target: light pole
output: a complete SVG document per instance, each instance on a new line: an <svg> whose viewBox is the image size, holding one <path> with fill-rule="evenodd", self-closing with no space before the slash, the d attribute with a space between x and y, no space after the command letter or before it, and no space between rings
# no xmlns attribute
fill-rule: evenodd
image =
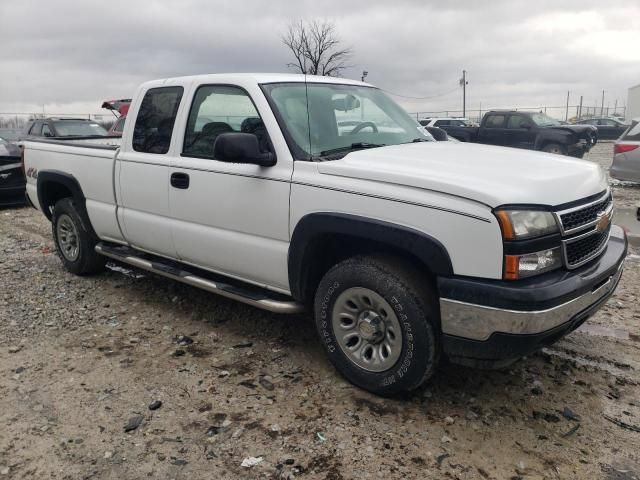
<svg viewBox="0 0 640 480"><path fill-rule="evenodd" d="M463 115L461 116L466 117L466 86L468 83L466 80L466 70L463 70L462 77L459 82L461 86L462 84L463 90L463 107L462 109Z"/></svg>

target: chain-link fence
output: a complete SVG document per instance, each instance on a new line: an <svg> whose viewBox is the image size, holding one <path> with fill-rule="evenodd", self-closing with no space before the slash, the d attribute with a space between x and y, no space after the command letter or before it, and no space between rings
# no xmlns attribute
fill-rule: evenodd
<svg viewBox="0 0 640 480"><path fill-rule="evenodd" d="M564 106L513 107L490 108L474 109L467 109L464 116L462 109L457 109L433 111L414 112L410 114L419 120L427 118L442 117L464 117L474 121L479 122L486 111L498 110L523 111L541 112L559 120L574 122L580 120L597 117L619 117L624 118L626 113L626 107L617 107L619 108L579 105Z"/></svg>

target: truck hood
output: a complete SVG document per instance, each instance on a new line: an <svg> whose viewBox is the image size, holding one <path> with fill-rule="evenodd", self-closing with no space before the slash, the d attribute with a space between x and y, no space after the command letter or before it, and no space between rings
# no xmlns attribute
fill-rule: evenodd
<svg viewBox="0 0 640 480"><path fill-rule="evenodd" d="M575 133L579 135L586 133L597 132L597 127L590 125L572 125L566 124L568 125L562 125L543 127L546 130L558 130L567 131Z"/></svg>
<svg viewBox="0 0 640 480"><path fill-rule="evenodd" d="M604 191L608 185L606 176L600 166L591 162L557 155L518 149L464 143L442 142L423 142L375 148L351 152L340 160L326 161L318 164L318 171L323 174L387 183L440 192L473 200L492 207L508 204L532 204L554 206L583 198Z"/></svg>

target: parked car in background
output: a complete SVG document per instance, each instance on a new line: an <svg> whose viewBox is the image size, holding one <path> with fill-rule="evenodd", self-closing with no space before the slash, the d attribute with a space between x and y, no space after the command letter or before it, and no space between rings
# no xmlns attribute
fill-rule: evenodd
<svg viewBox="0 0 640 480"><path fill-rule="evenodd" d="M600 165L541 153L433 140L418 123L382 91L364 83L341 78L285 74L198 75L143 83L133 103L123 137L113 146L43 140L25 142L24 155L29 199L51 221L53 238L63 266L77 275L101 271L107 257L270 311L293 314L307 308L314 312L320 341L333 364L349 381L376 394L387 395L414 390L438 369L440 355L471 366L503 365L552 343L579 326L608 300L621 277L628 244L623 229L612 224L613 201L607 177ZM338 113L360 123L339 126Z"/></svg>
<svg viewBox="0 0 640 480"><path fill-rule="evenodd" d="M51 117L53 118L39 119L30 121L26 126L21 137L21 141L40 138L62 138L85 137L106 137L108 134L106 130L96 122L88 119L76 118L63 118Z"/></svg>
<svg viewBox="0 0 640 480"><path fill-rule="evenodd" d="M478 126L478 124L466 118L462 117L457 118L455 117L435 117L431 118L426 118L418 121L420 124L426 127L436 127L441 128L451 126Z"/></svg>
<svg viewBox="0 0 640 480"><path fill-rule="evenodd" d="M107 132L109 136L118 137L122 136L124 129L126 118L126 114L121 116L114 122L114 123Z"/></svg>
<svg viewBox="0 0 640 480"><path fill-rule="evenodd" d="M614 155L612 165L610 169L610 176L619 180L636 182L640 183L640 118L636 118L621 137L614 143Z"/></svg>
<svg viewBox="0 0 640 480"><path fill-rule="evenodd" d="M16 145L0 137L0 205L4 206L25 203L25 178L21 162L21 149Z"/></svg>
<svg viewBox="0 0 640 480"><path fill-rule="evenodd" d="M492 111L485 114L479 127L455 126L441 126L449 135L461 141L536 150L581 158L597 141L598 136L596 127L588 125L565 125L543 113L516 111Z"/></svg>
<svg viewBox="0 0 640 480"><path fill-rule="evenodd" d="M117 119L108 131L108 135L111 136L117 137L121 136L124 129L127 114L131 103L131 99L121 99L119 100L110 100L103 102L102 107L113 112L118 112L118 117Z"/></svg>
<svg viewBox="0 0 640 480"><path fill-rule="evenodd" d="M617 139L628 129L628 124L626 124L617 119L611 118L592 118L575 122L576 125L591 125L596 127L598 131L598 138L601 140L606 140Z"/></svg>

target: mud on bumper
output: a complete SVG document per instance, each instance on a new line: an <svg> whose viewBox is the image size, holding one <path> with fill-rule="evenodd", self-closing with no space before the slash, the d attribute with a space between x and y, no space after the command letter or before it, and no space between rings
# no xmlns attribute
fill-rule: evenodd
<svg viewBox="0 0 640 480"><path fill-rule="evenodd" d="M509 282L460 278L439 278L440 301L443 351L451 361L475 366L494 367L508 364L521 357L553 343L578 327L601 307L613 293L621 277L627 250L626 236L620 227L613 226L610 239L606 249L599 258L579 269L570 272L559 270L539 277L517 282Z"/></svg>

